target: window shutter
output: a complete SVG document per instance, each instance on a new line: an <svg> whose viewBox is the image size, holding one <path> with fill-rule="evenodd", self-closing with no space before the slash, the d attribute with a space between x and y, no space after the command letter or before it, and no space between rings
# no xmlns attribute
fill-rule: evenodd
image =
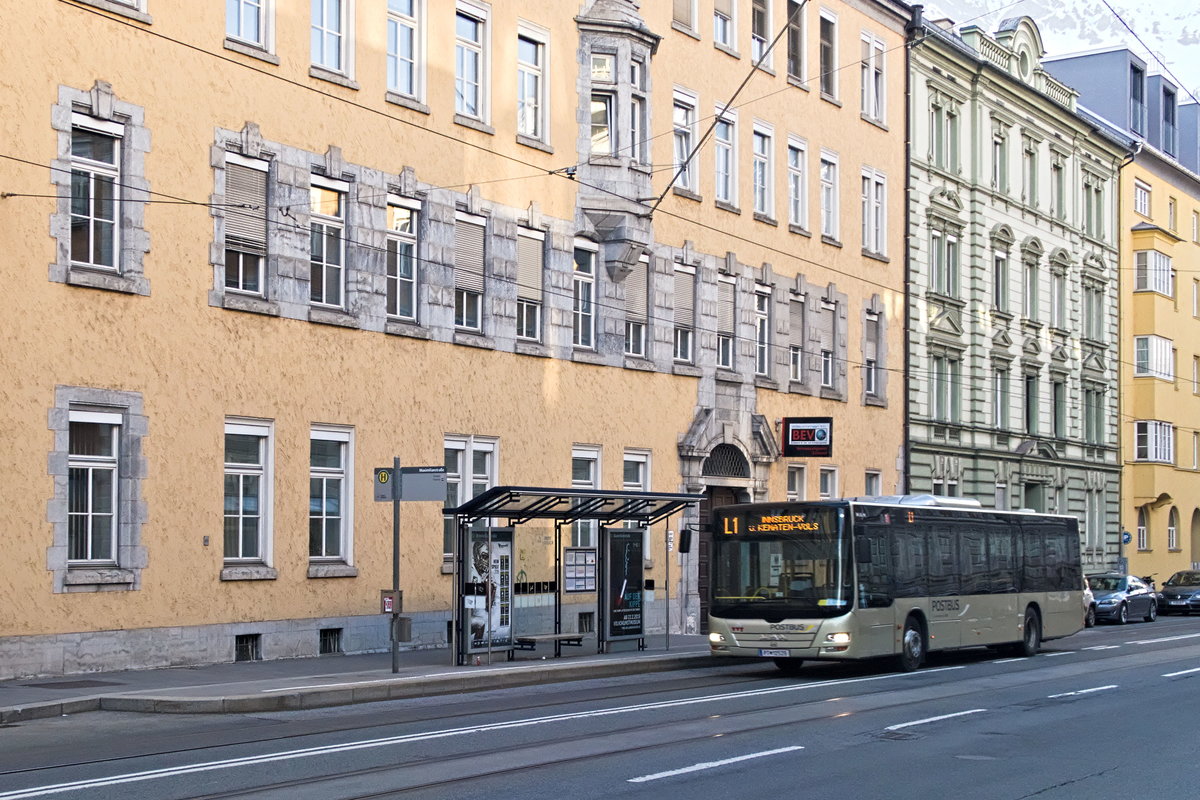
<svg viewBox="0 0 1200 800"><path fill-rule="evenodd" d="M803 301L799 299L793 299L790 303L790 341L793 346L803 349L804 343L804 319L805 305Z"/></svg>
<svg viewBox="0 0 1200 800"><path fill-rule="evenodd" d="M478 293L484 293L484 225L457 220L455 228L455 288Z"/></svg>
<svg viewBox="0 0 1200 800"><path fill-rule="evenodd" d="M690 328L694 326L694 289L695 277L694 273L676 270L674 277L674 321L676 326Z"/></svg>
<svg viewBox="0 0 1200 800"><path fill-rule="evenodd" d="M648 292L648 261L640 259L634 265L632 270L625 280L626 300L625 298L626 320L632 322L645 322L647 318Z"/></svg>
<svg viewBox="0 0 1200 800"><path fill-rule="evenodd" d="M718 334L733 334L735 329L735 283L731 281L721 280L718 284Z"/></svg>
<svg viewBox="0 0 1200 800"><path fill-rule="evenodd" d="M266 252L267 173L236 164L228 164L226 171L226 246L236 250L246 250L262 254Z"/></svg>
<svg viewBox="0 0 1200 800"><path fill-rule="evenodd" d="M673 7L673 20L692 28L692 0L674 0Z"/></svg>
<svg viewBox="0 0 1200 800"><path fill-rule="evenodd" d="M518 297L525 300L541 302L543 290L544 242L538 238L519 234L517 239L518 285L517 289Z"/></svg>

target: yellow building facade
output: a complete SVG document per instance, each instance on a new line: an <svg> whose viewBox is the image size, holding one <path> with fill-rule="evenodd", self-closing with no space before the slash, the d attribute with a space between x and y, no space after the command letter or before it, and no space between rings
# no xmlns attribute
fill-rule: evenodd
<svg viewBox="0 0 1200 800"><path fill-rule="evenodd" d="M4 135L0 270L19 298L3 316L5 512L10 544L0 596L0 677L386 649L378 590L391 584L391 505L372 501L372 467L444 464L450 507L495 484L696 493L707 503L646 533L647 621L650 630L702 630L705 546L685 555L668 548L668 532L701 525L705 508L719 502L890 493L903 486L904 8L885 2L553 0L337 0L184 4L154 0L22 4L7 15L22 44L4 51ZM402 515L401 584L417 647L445 646L454 595L451 533L440 503L406 503ZM779 450L782 419L831 417L835 450L829 459L784 459ZM557 582L549 529L521 527L512 553L528 584ZM543 632L552 603L544 585L514 602L516 630ZM566 630L594 623L595 594L567 595ZM595 548L599 530L577 525L568 544Z"/></svg>
<svg viewBox="0 0 1200 800"><path fill-rule="evenodd" d="M1200 567L1200 177L1147 143L1122 171L1122 383L1121 387L1124 452L1122 522L1129 540L1125 547L1130 571L1138 575L1155 575L1161 582L1177 571Z"/></svg>

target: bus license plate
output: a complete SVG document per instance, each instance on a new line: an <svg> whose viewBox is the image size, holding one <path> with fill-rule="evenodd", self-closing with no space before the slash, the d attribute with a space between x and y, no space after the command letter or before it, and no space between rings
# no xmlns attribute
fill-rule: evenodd
<svg viewBox="0 0 1200 800"><path fill-rule="evenodd" d="M759 649L759 656L764 657L790 657L790 651L785 649Z"/></svg>

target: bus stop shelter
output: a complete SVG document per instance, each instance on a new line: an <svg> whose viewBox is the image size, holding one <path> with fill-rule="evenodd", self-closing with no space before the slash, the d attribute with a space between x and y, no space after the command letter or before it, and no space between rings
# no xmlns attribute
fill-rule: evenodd
<svg viewBox="0 0 1200 800"><path fill-rule="evenodd" d="M554 643L556 656L560 656L563 643L581 644L581 633L565 634L562 629L563 593L569 579L576 592L587 592L589 583L597 595L597 648L603 653L611 640L636 639L644 647L644 610L642 606L642 536L645 529L704 499L698 494L511 486L496 486L456 507L443 508L443 513L455 520L455 593L452 625L456 665L463 665L470 654L504 652L510 660L519 645L512 626L513 590L512 537L518 526L538 520L553 523L553 580L534 583L553 584L553 631L524 640L538 639ZM597 548L572 548L572 553L563 553L563 528L579 521L596 521L601 532ZM614 567L612 553L624 554L619 567ZM579 562L565 565L564 554ZM493 524L498 520L506 521L504 528ZM669 562L665 579L669 583Z"/></svg>

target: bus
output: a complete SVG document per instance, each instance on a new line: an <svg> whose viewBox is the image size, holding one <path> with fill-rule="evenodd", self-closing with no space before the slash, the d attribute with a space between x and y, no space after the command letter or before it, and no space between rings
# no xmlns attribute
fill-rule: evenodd
<svg viewBox="0 0 1200 800"><path fill-rule="evenodd" d="M919 669L929 652L977 646L1002 647L1022 656L1036 655L1043 641L1072 635L1083 627L1083 581L1077 519L1067 516L985 509L973 499L907 495L808 502L766 502L716 507L712 513L709 637L712 655L769 658L784 672L794 672L804 660L851 660L891 657L904 672Z"/></svg>

